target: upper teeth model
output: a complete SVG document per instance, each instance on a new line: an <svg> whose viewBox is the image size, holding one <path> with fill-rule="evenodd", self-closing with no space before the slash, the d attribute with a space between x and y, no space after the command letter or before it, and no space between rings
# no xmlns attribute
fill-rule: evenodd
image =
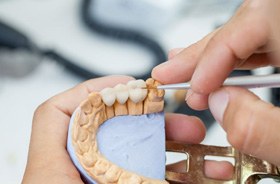
<svg viewBox="0 0 280 184"><path fill-rule="evenodd" d="M142 89L147 86L146 85L145 81L141 80L135 80L128 82L127 85L121 84L119 84L113 88L107 88L103 89L100 93L102 97L103 102L108 106L112 106L115 102L116 99L120 104L125 104L128 99L128 98L134 102L135 103L137 103L144 100L146 97L147 93L147 89Z"/></svg>
<svg viewBox="0 0 280 184"><path fill-rule="evenodd" d="M68 151L75 164L75 157L77 157L77 159L82 168L79 168L80 171L85 170L88 176L84 176L86 180L90 180L89 177L99 184L115 183L131 183L136 184L161 183L168 183L164 180L154 179L145 177L124 169L106 159L99 150L96 138L99 126L100 126L106 121L114 117L122 115L140 115L161 112L163 109L164 103L163 98L164 94L164 90L149 89L149 87L154 87L160 84L152 79L148 79L146 82L142 80L136 80L128 82L126 85L120 84L112 88L106 88L99 92L95 92L89 95L88 99L82 102L75 114L69 128L68 145ZM71 154L73 151L75 156Z"/></svg>

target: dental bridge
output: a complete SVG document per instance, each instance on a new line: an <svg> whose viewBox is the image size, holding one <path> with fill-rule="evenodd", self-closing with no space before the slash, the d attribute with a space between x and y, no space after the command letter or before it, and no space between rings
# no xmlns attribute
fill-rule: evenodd
<svg viewBox="0 0 280 184"><path fill-rule="evenodd" d="M172 141L166 141L166 151L173 152L183 153L187 155L186 166L184 171L180 172L174 170L170 167L166 167L165 180L155 179L143 176L128 170L124 169L108 160L99 150L97 142L97 132L99 127L107 120L117 116L134 115L141 115L161 112L164 108L164 90L158 90L157 87L161 84L151 78L145 81L141 80L134 80L130 81L126 84L119 84L111 88L106 88L98 92L94 92L88 96L86 100L81 103L69 127L68 143L73 145L74 154L82 168L86 173L87 177L94 180L94 183L109 183L158 184L173 183L204 184L254 184L264 178L272 178L280 182L280 175L278 167L268 162L240 152L232 147L224 147L196 144L184 144ZM227 180L220 180L207 177L204 173L204 164L207 156L222 157L228 157L234 159L234 172L231 179ZM72 161L74 156L70 154ZM68 144L67 149L71 151ZM141 150L144 152L147 150Z"/></svg>

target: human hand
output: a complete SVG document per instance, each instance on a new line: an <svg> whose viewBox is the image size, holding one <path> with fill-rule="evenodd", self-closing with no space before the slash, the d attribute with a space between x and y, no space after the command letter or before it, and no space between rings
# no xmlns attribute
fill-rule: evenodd
<svg viewBox="0 0 280 184"><path fill-rule="evenodd" d="M194 109L201 110L209 107L215 118L220 123L227 133L228 140L231 145L243 152L271 162L278 165L280 164L280 160L278 156L280 149L279 141L280 137L278 131L280 128L279 118L277 119L280 110L272 105L262 101L256 96L248 91L243 89L230 87L219 89L223 82L233 69L252 69L264 66L280 66L280 4L280 0L246 0L233 17L223 26L211 33L201 40L187 48L183 49L176 49L170 52L170 60L154 69L152 73L153 78L163 83L173 83L187 81L191 80L192 89L187 94L187 103Z"/></svg>
<svg viewBox="0 0 280 184"><path fill-rule="evenodd" d="M38 107L34 115L32 129L27 165L26 168L22 183L34 184L43 183L68 183L66 184L75 183L83 183L78 172L72 162L66 149L67 133L71 115L81 102L88 97L89 93L100 90L106 87L112 87L119 83L125 83L133 78L122 76L114 76L110 77L107 77L89 80L69 90L51 98Z"/></svg>

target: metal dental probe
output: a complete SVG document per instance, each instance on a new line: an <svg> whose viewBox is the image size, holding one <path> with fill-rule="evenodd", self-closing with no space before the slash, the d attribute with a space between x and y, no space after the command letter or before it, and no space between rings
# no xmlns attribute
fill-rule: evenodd
<svg viewBox="0 0 280 184"><path fill-rule="evenodd" d="M228 78L224 81L223 86L235 86L247 88L260 88L264 87L271 88L275 88L280 87L280 74L271 74L269 75L254 75L244 76L232 77ZM163 90L171 89L191 89L191 83L189 82L185 82L187 83L181 83L171 84L161 85L157 86L157 89L165 89Z"/></svg>

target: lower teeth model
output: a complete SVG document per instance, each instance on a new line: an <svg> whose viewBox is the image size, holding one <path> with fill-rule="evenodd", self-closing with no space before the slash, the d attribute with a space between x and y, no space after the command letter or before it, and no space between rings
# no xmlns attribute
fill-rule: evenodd
<svg viewBox="0 0 280 184"><path fill-rule="evenodd" d="M120 84L112 88L106 88L99 92L94 92L80 105L72 116L68 132L67 149L72 160L86 183L96 183L105 184L110 183L129 184L168 183L164 180L165 174L165 145L164 122L164 116L163 112L164 103L163 99L164 91L155 89L159 83L151 78L146 81L140 80L129 81L126 85Z"/></svg>

